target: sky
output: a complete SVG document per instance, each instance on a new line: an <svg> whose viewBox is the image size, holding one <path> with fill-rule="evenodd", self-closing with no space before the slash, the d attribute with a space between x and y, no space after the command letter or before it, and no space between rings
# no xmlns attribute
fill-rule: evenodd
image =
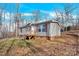
<svg viewBox="0 0 79 59"><path fill-rule="evenodd" d="M67 3L19 3L19 7L18 11L19 13L23 13L24 18L30 18L31 20L30 16L31 18L33 16L33 12L37 10L40 10L41 14L40 13L41 17L39 18L43 19L47 17L47 18L51 18L55 17L55 13L56 15L55 10L58 9L59 10L60 8L61 11L65 11L63 9L66 4ZM4 8L3 9L5 12L5 16L6 22L5 20L4 24L8 24L6 23L10 24L8 22L10 18L10 11L12 15L11 18L12 20L14 15L16 12L16 7L17 9L16 5L18 4L14 3L0 3L0 8ZM71 4L78 8L79 6L79 4L77 3L73 3L75 4ZM73 13L74 16L75 14L79 12L75 10ZM2 17L4 17L4 12L3 15Z"/></svg>
<svg viewBox="0 0 79 59"><path fill-rule="evenodd" d="M57 8L62 9L63 9L63 8L66 3L19 3L19 12L31 12L35 10L41 10L52 11ZM2 6L5 10L13 12L15 12L16 8L16 4L14 3L0 3L0 8ZM74 5L78 6L79 4L77 3L71 3Z"/></svg>
<svg viewBox="0 0 79 59"><path fill-rule="evenodd" d="M53 11L53 9L58 8L63 8L64 4L60 3L62 4L58 3L19 3L19 12L32 12L34 10L38 10L36 9L40 10ZM16 4L14 3L8 3L6 4L5 2L4 4L0 4L0 6L3 6L5 10L6 9L8 11L15 12L16 8Z"/></svg>
<svg viewBox="0 0 79 59"><path fill-rule="evenodd" d="M32 13L37 10L38 10L42 11L40 12L45 14L48 13L46 14L51 13L52 13L56 10L54 9L61 9L62 12L64 7L64 5L67 3L19 3L19 7L18 12L21 13L26 13L28 14ZM17 9L16 5L18 4L14 3L0 3L0 9L1 7L6 11L4 12L8 12L15 13L16 11L16 7ZM77 7L78 7L79 4L77 3L72 4ZM72 13L75 14L77 12Z"/></svg>
<svg viewBox="0 0 79 59"><path fill-rule="evenodd" d="M61 11L65 11L63 9L65 4L67 3L19 3L19 7L18 12L21 13L25 13L26 16L32 16L32 13L37 10L40 10L42 16L50 14L48 15L50 16L54 16L55 13L53 12L57 9L61 9ZM6 14L7 12L16 13L16 7L17 9L16 5L18 4L14 3L0 3L0 9L1 7L5 10ZM78 7L79 4L77 3L72 4L77 7ZM76 12L73 12L74 15Z"/></svg>
<svg viewBox="0 0 79 59"><path fill-rule="evenodd" d="M64 9L64 7L66 5L66 3L18 3L19 4L19 8L18 11L19 13L23 13L23 16L29 18L33 16L33 12L37 10L40 10L40 15L42 16L40 18L44 19L45 17L52 18L55 17L55 15L56 14L55 11L57 9L59 10L60 9L61 11L65 11L63 10ZM13 14L16 13L16 9L17 7L16 6L17 4L16 3L0 3L0 8L3 8L5 12L5 15L6 17L4 18L9 19L10 17L9 17L10 11ZM78 3L70 3L76 7L79 7L79 4ZM79 13L76 10L73 13L74 16L76 13ZM68 3L67 4L68 4Z"/></svg>
<svg viewBox="0 0 79 59"><path fill-rule="evenodd" d="M64 4L60 3L62 4L58 3L19 3L19 7L18 11L19 13L23 13L23 17L25 14L25 17L29 18L34 15L32 13L37 10L40 10L41 11L41 15L42 17L40 18L43 18L47 16L45 15L50 16L55 16L53 15L54 13L53 12L55 8L63 9ZM3 8L5 12L5 18L7 19L11 18L9 16L10 11L12 14L16 13L16 7L17 9L16 5L18 4L14 3L0 3L0 8ZM4 17L4 16L3 15L3 17Z"/></svg>
<svg viewBox="0 0 79 59"><path fill-rule="evenodd" d="M51 17L55 17L55 11L56 9L60 9L61 11L65 11L63 9L65 4L67 3L19 3L19 7L18 11L19 13L23 13L23 17L24 16L28 18L32 16L33 16L33 12L37 10L40 10L40 13L41 17L39 18L43 18L42 19L48 16L48 17L53 18ZM18 4L14 3L0 3L0 8L3 8L4 9L6 14L6 18L9 19L10 18L9 15L10 11L12 14L16 13L16 7L17 9L16 5ZM79 4L77 3L72 3L72 5L76 6L74 7L79 7ZM74 10L73 15L75 15L76 11L75 12Z"/></svg>

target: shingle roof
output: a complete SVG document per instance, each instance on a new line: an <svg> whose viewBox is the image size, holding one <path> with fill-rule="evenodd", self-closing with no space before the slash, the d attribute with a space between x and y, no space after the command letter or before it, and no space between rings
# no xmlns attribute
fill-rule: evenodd
<svg viewBox="0 0 79 59"><path fill-rule="evenodd" d="M60 26L61 26L57 21L49 20L45 21L47 20L42 20L44 21L32 22L34 23L29 23L24 26L23 26L19 28L24 28L29 27L35 25L47 23L56 23Z"/></svg>

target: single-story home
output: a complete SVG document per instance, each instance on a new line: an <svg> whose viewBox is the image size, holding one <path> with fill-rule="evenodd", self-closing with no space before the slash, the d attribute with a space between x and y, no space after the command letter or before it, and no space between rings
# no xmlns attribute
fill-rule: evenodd
<svg viewBox="0 0 79 59"><path fill-rule="evenodd" d="M23 36L24 35L33 35L37 37L47 37L51 38L49 37L61 36L61 28L60 24L56 21L50 20L46 21L41 21L33 23L29 23L24 26L20 27L19 34L19 35Z"/></svg>

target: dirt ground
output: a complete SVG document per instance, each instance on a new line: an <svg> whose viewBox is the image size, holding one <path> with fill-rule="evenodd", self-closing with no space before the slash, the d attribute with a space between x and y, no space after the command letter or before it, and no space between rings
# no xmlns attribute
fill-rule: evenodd
<svg viewBox="0 0 79 59"><path fill-rule="evenodd" d="M76 37L67 35L66 36L56 37L52 39L54 40L48 40L40 38L32 39L28 40L24 40L20 38L15 39L17 38L11 38L3 40L0 40L0 55L3 56L70 56L79 55L78 49L79 49L78 45L76 45Z"/></svg>

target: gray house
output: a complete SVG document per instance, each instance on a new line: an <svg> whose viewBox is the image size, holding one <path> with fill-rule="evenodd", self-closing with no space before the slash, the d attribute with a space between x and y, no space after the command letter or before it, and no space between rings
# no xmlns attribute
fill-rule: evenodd
<svg viewBox="0 0 79 59"><path fill-rule="evenodd" d="M32 35L38 37L50 37L61 36L61 27L59 23L55 21L50 20L48 21L42 21L34 23L28 23L27 25L20 27L20 30L19 35L23 36L26 35L30 35L28 36Z"/></svg>

